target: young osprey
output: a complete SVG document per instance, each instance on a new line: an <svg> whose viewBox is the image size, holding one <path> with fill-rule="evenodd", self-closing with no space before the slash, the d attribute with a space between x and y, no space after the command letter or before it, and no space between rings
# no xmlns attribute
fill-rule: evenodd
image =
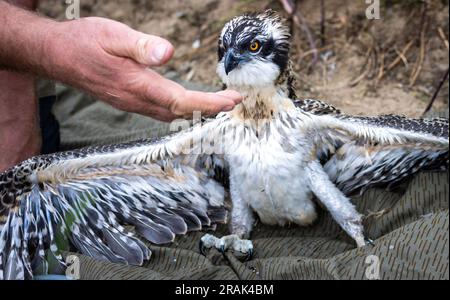
<svg viewBox="0 0 450 300"><path fill-rule="evenodd" d="M257 214L262 223L282 226L291 223L308 226L317 218L315 198L328 210L339 225L361 246L366 245L360 215L347 196L375 185L393 185L422 170L448 168L448 119L421 120L395 116L361 117L348 116L321 101L296 99L289 67L289 33L281 19L271 12L236 17L225 25L219 40L219 59L217 71L226 86L241 92L245 99L230 112L225 112L174 135L157 140L147 140L111 146L96 147L32 158L0 175L0 279L30 278L36 269L47 270L46 260L53 256L61 262L60 249L69 243L86 255L115 262L139 265L151 255L149 249L122 225L133 225L138 233L152 243L161 244L171 242L175 235L201 229L228 220L224 203L225 190L217 175L227 182L232 202L230 235L220 238L206 234L202 239L202 249L215 247L221 251L231 249L252 255L253 247L249 237Z"/></svg>

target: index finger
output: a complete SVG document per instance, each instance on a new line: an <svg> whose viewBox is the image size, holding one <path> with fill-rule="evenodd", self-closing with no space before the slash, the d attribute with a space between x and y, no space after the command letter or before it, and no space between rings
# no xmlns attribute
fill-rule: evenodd
<svg viewBox="0 0 450 300"><path fill-rule="evenodd" d="M214 93L208 93L190 90L186 90L184 97L181 99L177 99L176 103L174 107L175 113L179 112L184 113L191 113L194 111L200 111L207 115L211 115L216 114L222 111L230 111L238 104L242 101L242 96L238 92L231 90L227 90Z"/></svg>

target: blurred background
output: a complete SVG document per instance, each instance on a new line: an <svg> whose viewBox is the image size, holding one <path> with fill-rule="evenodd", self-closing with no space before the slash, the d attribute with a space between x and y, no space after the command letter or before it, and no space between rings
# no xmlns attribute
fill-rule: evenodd
<svg viewBox="0 0 450 300"><path fill-rule="evenodd" d="M134 0L109 1L105 0L81 0L81 17L99 16L117 20L143 32L161 36L171 41L177 50L171 62L159 70L162 74L182 80L219 88L221 84L215 72L217 61L217 39L223 25L234 16L247 12L262 11L270 7L286 18L292 33L292 44L291 57L298 80L297 93L299 98L312 98L324 100L340 108L347 113L370 115L392 113L417 117L421 116L448 70L449 60L449 1L437 0L420 1L416 0L380 0L380 20L366 18L366 10L369 5L363 0L173 0L158 1ZM39 10L43 14L63 20L67 6L63 0L42 0ZM433 106L434 110L448 110L449 88L447 77Z"/></svg>

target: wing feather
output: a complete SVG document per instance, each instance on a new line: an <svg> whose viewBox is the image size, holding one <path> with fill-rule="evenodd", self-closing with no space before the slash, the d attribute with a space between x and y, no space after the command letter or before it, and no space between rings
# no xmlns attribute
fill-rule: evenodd
<svg viewBox="0 0 450 300"><path fill-rule="evenodd" d="M122 225L132 225L140 235L152 243L163 244L173 241L175 235L211 226L213 222L225 222L227 213L224 204L224 188L212 178L215 174L214 159L195 154L184 155L184 147L191 145L195 128L177 134L159 141L142 141L120 145L88 148L82 150L32 158L0 175L0 279L18 279L31 278L35 272L48 273L47 255L52 255L63 265L60 252L71 244L84 254L103 260L139 265L152 254L150 250L131 233L126 231Z"/></svg>
<svg viewBox="0 0 450 300"><path fill-rule="evenodd" d="M393 116L369 117L351 117L339 115L311 115L309 128L315 147L315 154L321 162L330 178L345 194L351 194L358 191L362 192L372 186L391 186L422 170L448 169L448 120L440 118L427 120L413 119Z"/></svg>

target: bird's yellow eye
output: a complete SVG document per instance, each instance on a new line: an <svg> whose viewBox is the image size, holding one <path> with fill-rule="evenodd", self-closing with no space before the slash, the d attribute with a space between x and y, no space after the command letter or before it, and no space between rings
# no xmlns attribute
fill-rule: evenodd
<svg viewBox="0 0 450 300"><path fill-rule="evenodd" d="M258 41L255 41L251 43L249 47L250 51L255 52L259 50L260 46L260 45Z"/></svg>

